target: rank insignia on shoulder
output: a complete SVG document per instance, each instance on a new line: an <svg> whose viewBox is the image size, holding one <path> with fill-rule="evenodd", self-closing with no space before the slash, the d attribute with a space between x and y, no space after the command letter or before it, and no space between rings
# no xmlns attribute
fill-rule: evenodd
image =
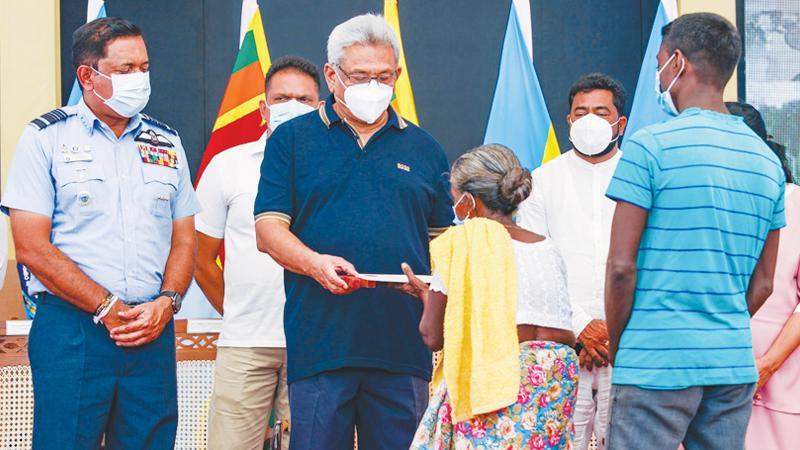
<svg viewBox="0 0 800 450"><path fill-rule="evenodd" d="M156 119L151 116L147 115L148 114L141 113L141 119L145 122L160 128L169 133L175 134L177 137L178 132L174 129L159 120Z"/></svg>
<svg viewBox="0 0 800 450"><path fill-rule="evenodd" d="M174 149L162 148L143 144L139 144L138 148L141 158L144 163L158 165L175 169L179 168L178 167L177 153Z"/></svg>
<svg viewBox="0 0 800 450"><path fill-rule="evenodd" d="M42 130L53 124L66 119L70 116L76 114L74 108L57 108L32 120L29 124L38 130Z"/></svg>
<svg viewBox="0 0 800 450"><path fill-rule="evenodd" d="M155 130L149 129L140 132L134 139L137 142L143 142L150 145L154 146L163 147L167 147L171 148L175 146L168 138L163 135L158 133Z"/></svg>

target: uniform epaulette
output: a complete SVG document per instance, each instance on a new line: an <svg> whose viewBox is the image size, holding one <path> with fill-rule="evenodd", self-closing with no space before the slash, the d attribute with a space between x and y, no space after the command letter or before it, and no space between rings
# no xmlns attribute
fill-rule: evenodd
<svg viewBox="0 0 800 450"><path fill-rule="evenodd" d="M142 120L153 125L155 125L177 136L178 132L176 130L162 122L146 114L142 113L141 116Z"/></svg>
<svg viewBox="0 0 800 450"><path fill-rule="evenodd" d="M38 130L42 130L77 113L71 108L57 108L34 119L29 124Z"/></svg>

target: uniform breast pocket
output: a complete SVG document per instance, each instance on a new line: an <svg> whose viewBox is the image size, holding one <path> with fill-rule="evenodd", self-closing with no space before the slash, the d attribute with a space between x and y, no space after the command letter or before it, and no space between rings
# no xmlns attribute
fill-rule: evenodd
<svg viewBox="0 0 800 450"><path fill-rule="evenodd" d="M178 179L177 170L168 167L150 164L142 164L142 173L146 197L146 201L150 202L149 209L150 213L157 217L172 219L173 204L177 190L178 184Z"/></svg>
<svg viewBox="0 0 800 450"><path fill-rule="evenodd" d="M59 196L63 199L62 209L76 211L81 216L91 216L101 214L104 206L101 197L104 191L105 172L100 164L71 163L60 167L58 173Z"/></svg>

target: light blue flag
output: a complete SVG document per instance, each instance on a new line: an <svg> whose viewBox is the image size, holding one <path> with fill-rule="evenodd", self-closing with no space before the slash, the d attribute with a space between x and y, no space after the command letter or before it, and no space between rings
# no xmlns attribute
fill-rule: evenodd
<svg viewBox="0 0 800 450"><path fill-rule="evenodd" d="M105 5L103 0L88 0L87 5L87 23L95 19L107 17ZM78 80L75 78L67 104L68 105L74 105L78 103L82 95Z"/></svg>
<svg viewBox="0 0 800 450"><path fill-rule="evenodd" d="M638 79L628 123L624 134L631 136L640 129L649 125L662 122L670 118L661 108L658 103L655 88L657 68L657 62L656 58L662 42L661 29L677 17L677 5L675 0L662 0L659 4Z"/></svg>
<svg viewBox="0 0 800 450"><path fill-rule="evenodd" d="M500 143L513 150L523 166L531 170L560 154L544 98L532 60L530 5L528 0L514 0L512 3L503 45L498 78L485 135L484 143Z"/></svg>

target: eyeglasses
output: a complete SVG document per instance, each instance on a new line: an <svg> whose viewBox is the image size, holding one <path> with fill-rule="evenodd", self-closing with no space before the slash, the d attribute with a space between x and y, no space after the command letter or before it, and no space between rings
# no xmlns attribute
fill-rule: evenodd
<svg viewBox="0 0 800 450"><path fill-rule="evenodd" d="M370 82L371 80L375 80L380 83L385 84L391 83L397 79L396 71L381 73L374 77L362 72L350 73L349 75L342 67L337 64L336 66L341 73L347 80L351 84L362 84Z"/></svg>

